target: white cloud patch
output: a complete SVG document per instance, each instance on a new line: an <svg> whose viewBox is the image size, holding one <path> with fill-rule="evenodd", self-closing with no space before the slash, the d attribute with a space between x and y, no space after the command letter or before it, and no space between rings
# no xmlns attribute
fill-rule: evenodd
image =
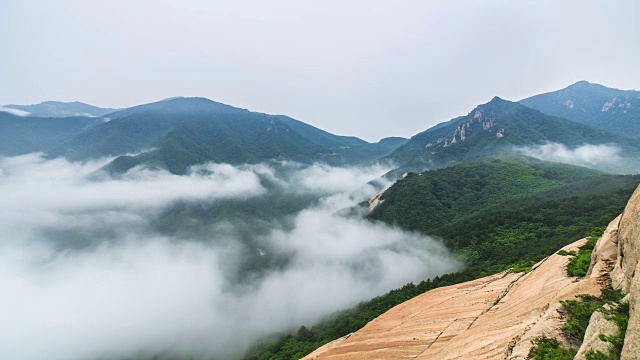
<svg viewBox="0 0 640 360"><path fill-rule="evenodd" d="M93 118L98 117L89 113L76 113L72 116L86 117Z"/></svg>
<svg viewBox="0 0 640 360"><path fill-rule="evenodd" d="M317 164L304 168L294 174L293 179L293 183L300 191L315 191L326 194L331 194L355 191L364 184L383 175L390 170L388 167L380 164L373 165L369 167L341 168L332 167L325 164Z"/></svg>
<svg viewBox="0 0 640 360"><path fill-rule="evenodd" d="M24 117L28 116L31 114L29 112L16 109L8 108L0 106L0 112L6 112L17 116Z"/></svg>
<svg viewBox="0 0 640 360"><path fill-rule="evenodd" d="M631 166L621 155L621 150L618 146L607 144L594 145L592 144L586 144L572 149L561 143L548 143L538 146L517 148L516 151L522 154L548 161L558 162L619 172L623 172Z"/></svg>
<svg viewBox="0 0 640 360"><path fill-rule="evenodd" d="M0 358L61 360L111 358L161 353L234 359L260 337L317 321L326 315L408 283L455 270L461 265L435 240L364 220L337 215L336 211L363 200L381 188L373 184L363 185L389 170L380 166L353 169L287 164L279 169L263 165L233 166L215 163L194 167L186 177L136 168L116 180L96 172L106 161L76 164L61 160L45 160L39 154L0 159L0 277L4 292L1 297ZM230 199L247 204L270 195L265 180L282 190L324 195L323 200L282 222L273 222L270 230L255 234L249 242L259 248L252 248L236 234L243 229L211 217L203 236L179 236L159 231L153 225L167 220L162 215L177 202L201 209ZM251 281L238 282L232 275L249 252L260 253L267 257L287 258L279 268L266 267ZM180 225L187 230L197 226L187 216ZM66 242L79 242L88 246L66 246Z"/></svg>

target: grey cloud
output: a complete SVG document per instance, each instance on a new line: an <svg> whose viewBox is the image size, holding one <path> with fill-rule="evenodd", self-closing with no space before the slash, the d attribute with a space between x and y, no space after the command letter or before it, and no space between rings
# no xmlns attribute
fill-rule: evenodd
<svg viewBox="0 0 640 360"><path fill-rule="evenodd" d="M178 176L162 171L153 171L137 168L127 173L120 179L104 178L98 181L93 179L101 166L107 163L109 159L84 163L71 163L63 159L45 160L39 153L10 158L0 158L0 182L4 201L0 205L0 227L37 235L40 227L46 225L48 229L69 228L76 224L80 227L89 229L98 226L114 226L118 225L144 226L144 219L140 214L156 212L176 201L183 200L213 201L230 198L243 199L263 195L266 191L256 174L248 170L241 170L225 164L211 164L194 167L189 176Z"/></svg>
<svg viewBox="0 0 640 360"><path fill-rule="evenodd" d="M18 116L25 117L30 115L30 113L26 111L19 110L0 106L0 112L5 112Z"/></svg>
<svg viewBox="0 0 640 360"><path fill-rule="evenodd" d="M292 183L298 191L308 191L317 192L324 194L349 193L357 190L364 184L374 179L378 181L380 177L390 170L390 166L382 164L376 164L365 167L339 168L334 167L324 164L316 164L301 169L292 175Z"/></svg>
<svg viewBox="0 0 640 360"><path fill-rule="evenodd" d="M622 156L622 149L616 145L610 144L586 144L574 148L570 148L563 144L559 143L548 143L537 146L525 147L516 148L516 151L525 155L549 161L565 163L617 172L629 172L636 167L633 162Z"/></svg>
<svg viewBox="0 0 640 360"><path fill-rule="evenodd" d="M296 164L283 165L290 172L263 164L238 166L208 164L194 167L187 176L177 177L165 172L135 169L118 179L96 176L96 170L107 162L73 163L62 160L45 160L38 154L0 159L0 220L0 282L3 286L0 308L4 315L0 327L0 357L20 360L118 358L156 353L233 358L261 337L304 324L310 325L326 315L410 282L458 269L460 265L436 240L354 217L346 218L335 211L362 201L385 185L362 185L388 170L379 165L354 169L333 168L322 165L306 167ZM198 206L227 200L250 201L269 195L261 181L265 178L282 190L322 194L325 198L283 222L272 222L270 230L254 235L251 249L238 238L238 225L210 218L211 228L204 238L173 235L155 231L150 223L161 221L160 214L178 200ZM288 258L280 269L268 268L253 281L238 283L230 275L249 251ZM68 235L93 244L82 248L61 246L58 242ZM193 226L186 220L185 227Z"/></svg>

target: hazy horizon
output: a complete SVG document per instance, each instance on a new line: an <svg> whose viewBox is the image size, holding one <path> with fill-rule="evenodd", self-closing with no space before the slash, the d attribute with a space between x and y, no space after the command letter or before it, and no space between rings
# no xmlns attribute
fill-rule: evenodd
<svg viewBox="0 0 640 360"><path fill-rule="evenodd" d="M388 136L409 137L436 124L469 112L475 105L489 101L494 95L514 101L541 93L557 90L582 80L622 89L638 89L640 71L634 61L640 54L640 48L633 46L640 30L634 14L640 13L640 3L630 0L616 2L616 6L598 1L578 1L525 3L494 0L480 3L453 1L387 3L379 1L332 1L315 4L281 0L267 4L253 0L229 3L193 0L181 3L145 0L134 3L119 1L96 4L76 0L27 2L11 0L0 3L0 39L8 56L0 60L0 104L33 104L49 100L78 101L101 107L122 108L176 96L199 96L252 111L287 115L335 134L356 136L372 142Z"/></svg>

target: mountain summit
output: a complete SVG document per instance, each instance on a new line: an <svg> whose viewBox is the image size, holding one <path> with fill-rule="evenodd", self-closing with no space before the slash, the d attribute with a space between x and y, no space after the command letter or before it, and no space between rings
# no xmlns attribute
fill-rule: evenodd
<svg viewBox="0 0 640 360"><path fill-rule="evenodd" d="M107 114L109 121L90 128L52 150L51 155L80 159L114 156L118 157L109 169L119 172L140 164L167 169L175 173L184 173L189 166L209 161L237 164L262 162L277 159L285 159L303 162L321 161L332 164L353 164L377 159L388 154L400 145L403 141L386 141L372 144L355 137L335 135L286 116L253 112L199 97L187 98L179 97L141 105Z"/></svg>
<svg viewBox="0 0 640 360"><path fill-rule="evenodd" d="M629 137L640 138L640 91L630 90L621 90L607 87L585 81L580 81L560 90L538 95L521 100L520 103L548 114L565 118L590 126Z"/></svg>
<svg viewBox="0 0 640 360"><path fill-rule="evenodd" d="M559 143L569 147L576 147L588 144L615 144L635 154L640 150L637 142L627 138L565 119L548 115L518 103L495 97L490 101L478 106L467 115L436 126L412 137L410 141L393 152L389 158L404 166L405 171L419 171L446 166L463 159L502 152L513 152L517 148L540 145L547 143Z"/></svg>

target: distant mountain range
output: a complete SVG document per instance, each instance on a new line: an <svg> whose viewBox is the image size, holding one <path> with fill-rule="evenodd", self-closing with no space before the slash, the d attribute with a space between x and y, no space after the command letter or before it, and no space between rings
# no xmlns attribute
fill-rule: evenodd
<svg viewBox="0 0 640 360"><path fill-rule="evenodd" d="M13 109L28 113L27 115L38 117L76 117L80 116L89 117L100 117L115 111L115 109L105 108L101 108L79 102L68 102L46 101L39 104L29 105L4 105L3 108Z"/></svg>
<svg viewBox="0 0 640 360"><path fill-rule="evenodd" d="M334 135L288 117L263 114L233 107L201 98L180 98L141 106L110 114L111 122L94 128L56 150L58 154L74 156L102 156L143 150L147 148L152 149L136 156L125 155L116 159L109 169L120 172L140 164L164 168L176 173L184 173L189 166L208 161L237 164L244 163L255 163L273 160L294 160L300 162L322 161L336 165L351 164L374 160L390 152L405 140L371 144L361 139Z"/></svg>
<svg viewBox="0 0 640 360"><path fill-rule="evenodd" d="M584 81L580 81L564 89L531 97L520 101L524 105L538 110L547 114L561 117L604 130L629 137L640 139L640 91L614 89Z"/></svg>
<svg viewBox="0 0 640 360"><path fill-rule="evenodd" d="M16 155L40 150L51 156L63 156L77 161L108 156L118 157L107 169L117 172L125 171L136 165L164 168L179 174L183 173L192 165L209 161L237 164L262 162L273 160L293 160L301 162L321 161L336 165L355 164L375 160L388 154L408 140L397 137L386 138L377 143L369 143L356 137L338 136L285 116L264 114L234 107L202 98L183 98L179 97L107 113L101 118L84 117L62 118L44 118L0 112L0 131L9 139L0 146L0 152L5 155ZM65 103L71 107L59 111L74 111L76 103ZM28 106L10 108L23 111L34 110Z"/></svg>
<svg viewBox="0 0 640 360"><path fill-rule="evenodd" d="M387 158L404 165L400 168L406 171L419 171L444 167L469 158L504 152L517 152L521 148L541 145L547 143L557 143L573 148L587 144L595 145L604 144L611 144L621 148L630 156L640 155L640 142L638 141L562 118L548 115L518 103L508 101L495 97L490 102L478 106L467 115L436 126L414 136L405 144L397 149Z"/></svg>
<svg viewBox="0 0 640 360"><path fill-rule="evenodd" d="M83 160L109 156L117 159L106 168L115 172L122 172L138 165L162 168L181 175L192 165L209 161L232 163L254 163L275 160L291 160L308 163L319 161L334 165L352 165L381 159L397 163L396 177L403 172L442 168L466 159L503 152L517 152L522 148L540 146L551 143L560 144L571 151L584 145L601 145L614 146L629 159L640 159L640 92L618 90L582 81L555 92L534 96L516 103L496 97L489 102L478 106L469 113L432 127L408 139L394 137L386 138L377 143L369 143L354 136L338 136L286 116L257 113L202 98L173 98L120 110L99 108L81 103L44 102L36 105L6 105L0 115L0 155L16 155L36 151L77 160ZM640 160L603 170L617 172L640 172Z"/></svg>
<svg viewBox="0 0 640 360"><path fill-rule="evenodd" d="M14 156L34 152L46 152L58 144L63 143L69 140L73 137L103 122L102 118L80 117L54 118L25 117L19 116L6 112L0 111L0 155Z"/></svg>

